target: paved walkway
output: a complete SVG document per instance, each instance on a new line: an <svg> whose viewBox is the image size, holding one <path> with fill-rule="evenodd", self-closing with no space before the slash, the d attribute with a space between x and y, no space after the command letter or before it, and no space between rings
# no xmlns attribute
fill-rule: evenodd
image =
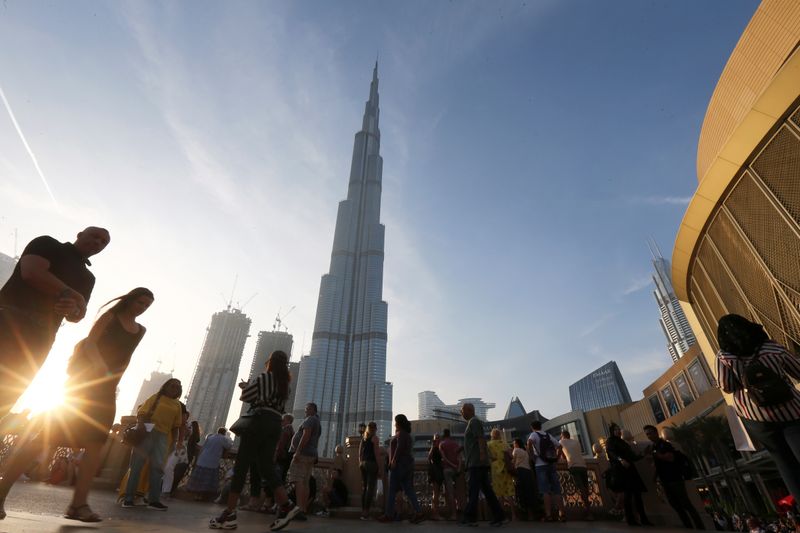
<svg viewBox="0 0 800 533"><path fill-rule="evenodd" d="M94 510L104 517L105 521L95 524L87 524L62 518L58 513L65 509L71 498L71 489L66 487L56 487L38 483L18 483L13 489L6 502L7 519L0 521L0 533L43 533L152 532L177 533L210 531L207 527L209 518L220 512L222 507L218 505L174 500L166 502L170 508L164 513L145 508L123 509L115 503L116 494L101 490L89 496ZM310 517L308 522L293 522L283 531L311 531L340 533L381 531L412 531L416 533L439 533L443 530L465 531L451 522L424 522L418 526L405 522L386 525L343 518L326 518ZM544 524L520 522L506 525L501 530L507 532L535 531L539 533L545 533L583 530L612 533L631 532L627 527L618 523L604 522L572 522L564 524ZM245 533L266 532L273 516L246 512L240 512L238 517L239 527L237 531ZM489 530L487 523L481 523L481 529ZM680 530L658 529L659 533Z"/></svg>

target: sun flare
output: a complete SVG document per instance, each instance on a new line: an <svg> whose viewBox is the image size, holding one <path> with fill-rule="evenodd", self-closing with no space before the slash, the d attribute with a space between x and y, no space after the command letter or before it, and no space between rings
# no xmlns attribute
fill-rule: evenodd
<svg viewBox="0 0 800 533"><path fill-rule="evenodd" d="M33 380L28 388L18 401L13 410L17 412L26 410L30 410L30 416L34 416L44 412L49 411L63 404L65 395L64 394L65 383L66 377L64 369L51 366L45 365Z"/></svg>

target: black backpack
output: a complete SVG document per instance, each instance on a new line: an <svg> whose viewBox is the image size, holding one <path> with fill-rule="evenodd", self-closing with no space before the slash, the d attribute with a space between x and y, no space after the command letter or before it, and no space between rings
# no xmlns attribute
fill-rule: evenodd
<svg viewBox="0 0 800 533"><path fill-rule="evenodd" d="M550 435L545 432L541 433L537 432L539 439L539 452L538 454L541 459L547 463L556 463L558 459L558 453L555 445Z"/></svg>
<svg viewBox="0 0 800 533"><path fill-rule="evenodd" d="M792 388L781 375L770 368L759 360L759 349L757 349L751 362L747 363L742 374L742 384L746 392L752 401L760 407L769 407L782 404L793 399Z"/></svg>

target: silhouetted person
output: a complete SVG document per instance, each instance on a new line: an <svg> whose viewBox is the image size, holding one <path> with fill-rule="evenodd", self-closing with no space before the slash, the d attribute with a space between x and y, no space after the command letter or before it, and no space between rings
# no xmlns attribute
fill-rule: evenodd
<svg viewBox="0 0 800 533"><path fill-rule="evenodd" d="M49 236L36 237L26 246L10 278L0 290L0 396L0 417L6 415L29 385L46 358L55 339L56 333L64 317L70 322L78 322L85 316L87 304L96 280L87 267L90 257L102 251L110 241L109 232L103 228L89 227L79 233L74 243L61 243Z"/></svg>

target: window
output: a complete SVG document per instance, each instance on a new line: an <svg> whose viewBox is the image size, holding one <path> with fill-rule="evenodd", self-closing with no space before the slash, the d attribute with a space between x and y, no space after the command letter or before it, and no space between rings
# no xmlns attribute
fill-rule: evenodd
<svg viewBox="0 0 800 533"><path fill-rule="evenodd" d="M691 380L698 395L702 395L706 391L711 388L709 381L702 364L700 360L696 360L688 366L688 372Z"/></svg>
<svg viewBox="0 0 800 533"><path fill-rule="evenodd" d="M657 423L663 422L666 418L659 399L658 395L654 395L648 398L654 417Z"/></svg>
<svg viewBox="0 0 800 533"><path fill-rule="evenodd" d="M670 385L667 385L661 392L669 416L672 416L678 413L680 409L671 387Z"/></svg>
<svg viewBox="0 0 800 533"><path fill-rule="evenodd" d="M675 386L681 401L684 407L690 405L694 401L694 397L684 374L680 372L676 377L673 382Z"/></svg>

